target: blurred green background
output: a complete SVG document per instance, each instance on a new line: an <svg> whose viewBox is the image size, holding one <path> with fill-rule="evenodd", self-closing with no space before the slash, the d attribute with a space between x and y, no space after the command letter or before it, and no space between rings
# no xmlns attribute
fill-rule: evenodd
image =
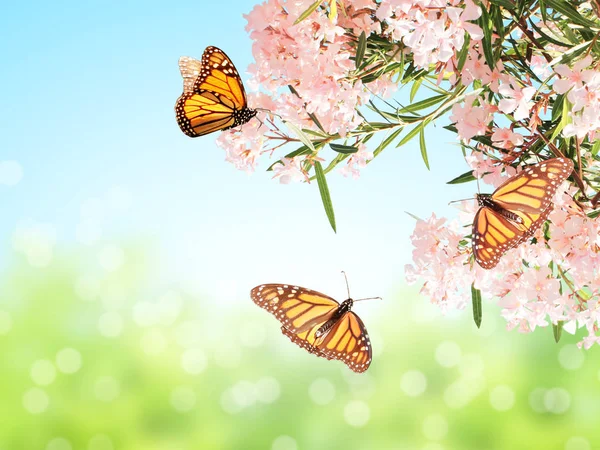
<svg viewBox="0 0 600 450"><path fill-rule="evenodd" d="M194 449L416 449L431 450L472 449L554 449L579 450L599 448L600 384L597 350L580 351L573 336L565 335L557 346L549 329L527 336L504 330L495 305L486 303L482 328L477 331L468 313L444 319L412 289L403 288L385 299L385 315L366 314L374 303L366 302L354 308L365 318L374 346L374 362L366 374L354 374L339 362L316 359L281 336L275 319L248 301L220 311L176 285L153 289L154 254L148 244L120 245L112 244L97 251L55 249L52 262L44 270L19 257L3 278L0 305L0 349L2 360L0 449L95 450L132 449L157 450ZM39 255L39 245L24 250L28 256Z"/></svg>
<svg viewBox="0 0 600 450"><path fill-rule="evenodd" d="M259 2L250 0L224 2L98 1L32 2L5 3L0 16L2 67L0 74L0 200L2 204L0 235L0 450L353 450L600 449L600 367L597 348L581 352L575 345L579 338L565 334L557 346L548 328L527 336L505 331L497 305L485 302L482 330L474 328L469 310L444 317L403 283L403 266L411 260L410 234L415 222L404 210L421 217L453 215L448 201L472 196L476 188L468 184L449 187L443 183L468 170L453 136L439 127L427 135L432 172L423 166L417 143L381 155L354 181L333 173L328 179L339 229L334 236L324 216L316 184L279 185L261 170L273 163L266 154L260 170L250 178L223 161L225 153L214 145L215 135L190 140L176 126L173 106L183 87L176 60L183 54L199 58L207 45L217 45L228 53L246 80L245 68L253 60L243 15ZM374 361L367 373L356 375L339 362L318 359L297 347L281 334L277 321L250 301L249 292L255 285L272 282L295 283L344 300L345 290L341 269L347 272L354 297L383 296L384 300L356 304L355 311L363 318L374 346Z"/></svg>

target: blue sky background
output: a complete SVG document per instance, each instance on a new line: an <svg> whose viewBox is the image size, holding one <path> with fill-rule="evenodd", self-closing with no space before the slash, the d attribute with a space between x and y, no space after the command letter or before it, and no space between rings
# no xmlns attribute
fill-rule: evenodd
<svg viewBox="0 0 600 450"><path fill-rule="evenodd" d="M102 227L102 236L94 246L123 238L148 242L157 247L163 283L181 283L197 291L214 297L217 303L244 301L251 286L267 282L290 282L321 290L340 299L346 297L340 270L348 271L353 297L391 294L404 281L404 265L410 261L412 248L409 239L415 222L404 210L423 217L455 214L448 201L474 195L475 185L447 186L445 182L468 170L453 135L441 129L445 122L427 131L431 172L424 167L416 140L399 149L389 148L365 170L357 181L334 174L328 178L338 223L337 236L331 231L322 208L316 184L279 185L265 170L271 162L265 158L256 174L249 176L224 161L224 152L214 144L215 134L191 140L180 132L172 108L183 87L176 61L182 54L199 58L207 45L217 45L229 54L246 80L245 68L252 62L251 46L242 14L250 12L255 0L226 2L176 2L42 2L6 4L0 18L2 65L0 84L2 91L0 160L17 160L23 168L24 179L14 187L0 186L3 212L0 225L2 265L13 258L11 238L17 225L24 220L55 225L59 244L78 245L75 232L84 217ZM115 201L129 207L112 208Z"/></svg>

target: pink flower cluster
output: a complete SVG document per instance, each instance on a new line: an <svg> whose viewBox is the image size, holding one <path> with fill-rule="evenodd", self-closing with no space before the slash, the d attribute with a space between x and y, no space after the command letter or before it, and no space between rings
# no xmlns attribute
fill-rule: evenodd
<svg viewBox="0 0 600 450"><path fill-rule="evenodd" d="M348 0L343 3L345 10L339 12L335 18L329 17L325 9L319 8L306 19L295 25L295 20L313 4L313 0L268 0L256 6L246 17L248 23L246 28L253 41L253 55L256 62L248 67L251 77L247 86L262 93L249 98L249 107L272 111L277 114L266 121L262 111L263 126L249 125L223 133L217 143L226 150L226 159L242 170L251 171L256 167L259 156L279 148L287 141L280 131L281 120L292 123L297 127L318 132L319 128L308 115L314 114L325 133L344 137L365 121L358 110L374 96L387 97L399 87L390 75L382 75L365 86L355 73L356 38L363 32L368 36L373 33L404 45L406 54L411 54L416 66L426 68L433 64L444 64L456 59L455 54L464 44L467 32L474 43L483 37L481 29L473 23L482 13L472 0L384 0L377 2L370 0ZM372 156L362 150L351 158L341 173L358 178L359 171ZM387 55L399 60L401 55L396 51ZM276 176L282 182L291 178ZM306 179L295 175L294 180Z"/></svg>
<svg viewBox="0 0 600 450"><path fill-rule="evenodd" d="M562 321L566 331L573 334L578 328L585 327L589 334L578 344L587 348L600 341L598 330L600 326L600 272L600 223L586 216L571 197L576 190L565 183L554 198L554 208L550 216L549 239L545 240L542 229L537 231L535 243L525 243L507 252L493 270L484 270L473 261L469 235L477 206L475 201L462 202L459 218L448 222L433 215L429 219L418 221L411 239L413 244L413 264L406 266L406 279L410 284L422 279L422 292L445 311L451 308L463 309L470 300L470 289L472 282L485 299L497 301L509 329L515 328L524 333ZM503 173L487 158L476 152L469 159L476 177L488 172L488 181L497 186L515 172Z"/></svg>

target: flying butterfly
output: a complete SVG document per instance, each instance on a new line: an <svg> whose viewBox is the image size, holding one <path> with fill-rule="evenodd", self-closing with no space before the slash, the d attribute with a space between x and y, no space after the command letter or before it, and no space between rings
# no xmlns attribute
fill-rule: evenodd
<svg viewBox="0 0 600 450"><path fill-rule="evenodd" d="M340 304L334 299L316 291L293 285L283 284L264 284L253 288L250 295L255 304L272 313L282 324L281 330L291 341L313 354L330 360L334 359L342 361L354 372L361 373L367 370L372 360L372 349L369 337L363 322L351 309L354 302L378 298L377 297L354 300L349 297Z"/></svg>
<svg viewBox="0 0 600 450"><path fill-rule="evenodd" d="M242 82L238 72L231 61L223 51L210 45L205 49L201 61L186 56L179 58L179 66L183 81L183 93L178 99L175 106L176 118L180 128L187 136L196 137L220 130L225 130L245 124L257 114L256 110L248 108L246 96Z"/></svg>
<svg viewBox="0 0 600 450"><path fill-rule="evenodd" d="M551 200L562 182L566 180L573 170L573 162L565 158L554 158L527 167L521 172L504 183L492 194L477 194L476 198L480 207L475 216L472 231L472 241L473 253L478 264L485 269L491 269L497 265L499 260L506 251L519 245L532 236L546 220L553 207Z"/></svg>

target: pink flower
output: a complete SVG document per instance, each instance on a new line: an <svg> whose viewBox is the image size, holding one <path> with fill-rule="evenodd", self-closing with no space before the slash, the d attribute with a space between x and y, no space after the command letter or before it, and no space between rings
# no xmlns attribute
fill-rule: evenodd
<svg viewBox="0 0 600 450"><path fill-rule="evenodd" d="M500 111L506 114L510 114L514 112L514 116L515 120L522 120L528 118L530 110L533 106L532 97L536 92L536 88L529 86L522 89L514 89L508 84L504 84L499 87L499 92L504 98L497 104Z"/></svg>
<svg viewBox="0 0 600 450"><path fill-rule="evenodd" d="M466 98L463 105L457 103L452 108L452 114L449 119L455 123L458 133L459 138L465 142L469 140L474 136L483 135L487 133L492 117L493 110L490 104L483 103L482 99L471 97ZM481 106L475 106L476 100L484 104Z"/></svg>
<svg viewBox="0 0 600 450"><path fill-rule="evenodd" d="M588 55L576 63L571 70L566 64L560 64L555 67L555 72L561 76L561 79L555 81L553 86L555 91L560 94L562 94L573 88L581 88L584 82L589 80L594 73L590 70L582 70L590 66L592 62L592 57Z"/></svg>
<svg viewBox="0 0 600 450"><path fill-rule="evenodd" d="M365 168L368 162L373 159L373 152L369 150L363 143L358 145L358 151L350 156L345 166L339 170L344 176L349 176L351 175L354 179L358 179L360 175L359 168Z"/></svg>
<svg viewBox="0 0 600 450"><path fill-rule="evenodd" d="M277 164L273 167L273 171L275 174L272 178L279 178L280 184L288 184L293 181L307 180L307 176L301 167L301 162L299 157L289 158L281 158L281 163Z"/></svg>
<svg viewBox="0 0 600 450"><path fill-rule="evenodd" d="M522 135L514 132L508 128L496 128L492 136L492 140L495 146L506 149L511 149L515 147L523 144L524 140Z"/></svg>

